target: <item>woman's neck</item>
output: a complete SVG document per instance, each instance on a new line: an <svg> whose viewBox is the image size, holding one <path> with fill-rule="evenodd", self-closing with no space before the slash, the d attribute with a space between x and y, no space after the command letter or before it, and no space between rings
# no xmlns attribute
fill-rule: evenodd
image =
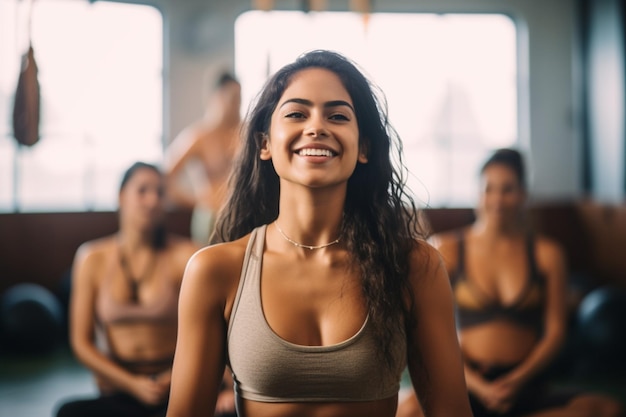
<svg viewBox="0 0 626 417"><path fill-rule="evenodd" d="M293 193L288 196L282 194L279 205L279 215L277 221L283 231L293 240L310 245L322 244L337 239L341 226L345 197L338 196L334 193L321 190L308 190L302 193Z"/></svg>
<svg viewBox="0 0 626 417"><path fill-rule="evenodd" d="M152 249L152 243L151 241L152 235L149 231L131 230L127 228L121 228L117 234L119 246L124 249L125 252L130 253L134 253L146 249Z"/></svg>
<svg viewBox="0 0 626 417"><path fill-rule="evenodd" d="M527 229L522 221L507 223L499 223L501 224L479 220L477 220L472 227L473 232L484 237L494 239L508 239L518 237L524 234Z"/></svg>

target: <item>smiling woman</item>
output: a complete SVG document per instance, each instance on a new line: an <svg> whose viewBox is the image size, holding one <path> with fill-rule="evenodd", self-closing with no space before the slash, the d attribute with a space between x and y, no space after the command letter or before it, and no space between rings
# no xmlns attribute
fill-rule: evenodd
<svg viewBox="0 0 626 417"><path fill-rule="evenodd" d="M394 417L402 373L407 365L428 416L470 416L455 330L452 297L446 275L437 252L422 239L415 205L398 168L391 163L398 141L372 85L349 59L331 51L312 51L279 70L265 85L247 121L243 148L230 185L230 197L218 222L214 245L199 250L188 263L181 290L178 340L174 363L168 417L201 416L214 408L224 366L232 372L239 416L274 417Z"/></svg>

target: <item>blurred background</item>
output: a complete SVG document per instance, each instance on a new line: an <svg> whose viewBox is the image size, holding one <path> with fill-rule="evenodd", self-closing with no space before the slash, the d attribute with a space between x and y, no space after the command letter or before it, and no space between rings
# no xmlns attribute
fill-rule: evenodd
<svg viewBox="0 0 626 417"><path fill-rule="evenodd" d="M73 358L66 343L66 314L71 261L79 244L116 230L117 187L123 170L136 159L163 165L167 145L187 126L201 117L217 75L231 71L242 85L242 118L269 74L309 49L335 49L355 60L386 95L390 119L403 140L409 182L434 232L471 223L478 190L478 166L488 153L499 147L516 147L524 153L529 164L530 214L536 228L560 241L567 250L570 272L572 333L559 363L554 366L558 379L581 379L626 398L626 368L622 352L626 351L626 255L626 139L625 2L621 0L273 0L155 0L133 1L41 0L0 0L0 301L0 415L50 415L53 404L63 395L94 390L90 376ZM18 80L29 44L36 59L40 106L37 142L30 144L17 141L13 118ZM189 235L190 209L171 205L166 223L173 232ZM196 187L198 170L190 165L180 182ZM27 353L23 346L38 347Z"/></svg>

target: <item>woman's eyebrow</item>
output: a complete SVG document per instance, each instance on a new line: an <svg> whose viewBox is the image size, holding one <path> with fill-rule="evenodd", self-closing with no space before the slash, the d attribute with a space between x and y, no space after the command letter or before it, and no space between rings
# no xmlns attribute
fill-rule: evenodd
<svg viewBox="0 0 626 417"><path fill-rule="evenodd" d="M343 100L335 100L324 103L324 107L328 108L329 107L345 106L349 108L354 112L353 106L349 103ZM281 107L289 103L293 103L302 104L308 106L312 106L313 102L309 100L305 99L297 98L292 98L283 102L280 106Z"/></svg>

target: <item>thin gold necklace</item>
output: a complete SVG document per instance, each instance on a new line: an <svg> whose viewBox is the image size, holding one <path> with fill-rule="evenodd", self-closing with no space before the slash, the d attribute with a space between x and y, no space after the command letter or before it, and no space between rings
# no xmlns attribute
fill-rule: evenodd
<svg viewBox="0 0 626 417"><path fill-rule="evenodd" d="M291 239L286 235L278 225L276 220L274 223L277 229L283 238L294 246L311 250L322 249L338 243L340 242L340 237L328 243L320 245L314 246L302 244Z"/></svg>

